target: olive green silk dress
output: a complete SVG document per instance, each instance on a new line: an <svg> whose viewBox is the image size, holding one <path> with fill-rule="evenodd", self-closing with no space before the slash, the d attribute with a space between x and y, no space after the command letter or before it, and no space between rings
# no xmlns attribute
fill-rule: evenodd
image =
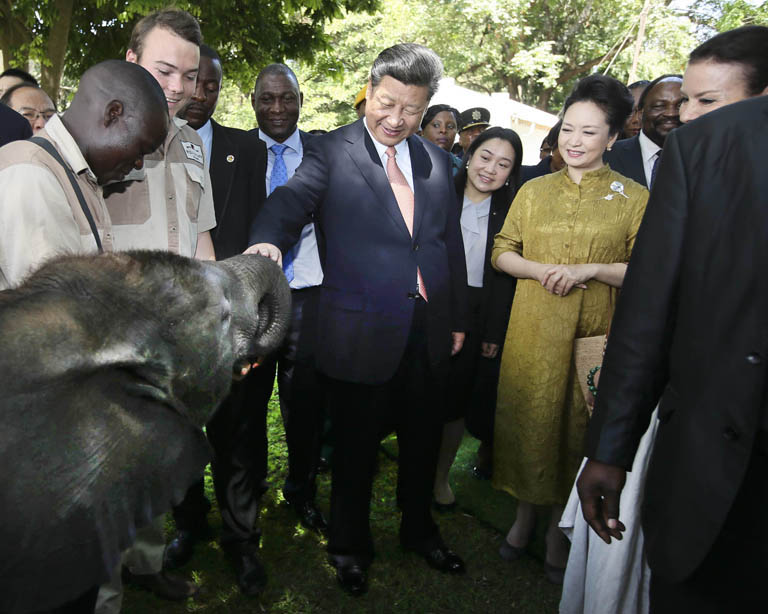
<svg viewBox="0 0 768 614"><path fill-rule="evenodd" d="M611 320L618 290L595 280L588 281L586 290L575 288L564 298L546 291L537 280L519 279L512 307L502 358L495 423L493 486L508 492L520 500L539 505L565 504L583 457L584 440L588 417L586 404L575 374L573 355L573 339L605 334ZM492 255L493 266L501 254L512 250L532 261L555 264L618 263L628 262L649 194L643 186L613 171L607 166L584 174L580 184L573 183L566 169L530 181L523 185L512 204L501 232L496 235Z"/></svg>

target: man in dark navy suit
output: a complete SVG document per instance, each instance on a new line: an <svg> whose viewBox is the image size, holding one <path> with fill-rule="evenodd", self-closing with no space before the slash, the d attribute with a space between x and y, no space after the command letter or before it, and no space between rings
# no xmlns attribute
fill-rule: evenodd
<svg viewBox="0 0 768 614"><path fill-rule="evenodd" d="M312 218L325 241L321 254L324 276L320 289L315 359L318 369L326 376L335 443L328 550L342 587L355 595L367 591L367 570L373 557L369 512L374 465L381 431L391 425L397 431L399 450L398 496L403 515L399 534L402 546L423 556L431 566L448 573L464 573L464 561L445 546L429 509L442 428L440 392L451 354L460 351L464 339L466 271L450 157L442 150L414 135L442 74L442 64L433 51L416 44L399 44L380 53L371 70L364 118L306 143L302 164L288 182L272 194L254 222L249 251L279 260Z"/></svg>
<svg viewBox="0 0 768 614"><path fill-rule="evenodd" d="M687 612L702 614L768 611L764 579L768 576L768 441L768 287L762 264L768 261L768 177L762 168L768 149L768 98L764 80L751 99L718 109L676 130L667 140L658 176L637 238L610 333L594 414L588 429L587 463L577 484L585 518L605 542L621 538L619 501L626 474L657 402L659 424L643 495L642 522L647 560L651 570L650 601L652 614Z"/></svg>
<svg viewBox="0 0 768 614"><path fill-rule="evenodd" d="M266 581L266 574L257 556L260 534L257 525L260 497L265 490L267 467L266 411L260 413L255 409L261 394L257 376L252 372L244 380L234 382L231 392L205 430L216 454L212 465L214 484L223 526L222 544L233 563L241 590L250 596L260 593ZM266 167L266 149L262 141L248 132L220 125L212 119L217 104L222 81L222 66L218 54L206 45L201 45L199 70L194 96L180 114L203 140L205 162L209 166L217 224L210 232L218 260L241 253L247 246L250 225L265 199L264 171ZM183 502L173 510L178 531L166 548L164 562L165 567L180 567L192 557L194 543L208 533L206 514L210 508L201 478L188 492Z"/></svg>
<svg viewBox="0 0 768 614"><path fill-rule="evenodd" d="M291 325L283 344L254 374L261 392L257 402L259 411L265 413L273 390L276 372L281 414L284 423L288 458L288 473L283 488L284 499L293 509L304 527L320 532L327 530L326 520L315 504L317 467L320 459L321 436L325 413L324 388L314 367L314 347L319 287L324 277L320 259L321 239L311 220L304 227L299 238L285 253L283 266L291 290L292 304ZM259 128L249 132L265 143L268 161L262 175L268 195L291 178L301 163L307 142L315 137L299 129L298 124L303 98L296 76L286 64L275 63L264 67L257 77L251 99Z"/></svg>
<svg viewBox="0 0 768 614"><path fill-rule="evenodd" d="M642 115L642 128L638 136L618 141L604 155L604 159L612 169L650 189L666 137L672 131L680 126L679 110L682 99L681 89L682 81L681 75L663 75L650 83L640 96L638 107Z"/></svg>

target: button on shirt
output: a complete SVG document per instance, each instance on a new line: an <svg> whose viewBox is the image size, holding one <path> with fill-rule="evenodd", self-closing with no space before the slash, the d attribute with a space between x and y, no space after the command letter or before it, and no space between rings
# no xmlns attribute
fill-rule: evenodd
<svg viewBox="0 0 768 614"><path fill-rule="evenodd" d="M323 274L318 251L317 238L315 233L314 224L310 223L303 228L300 238L293 248L295 253L293 263L293 270L294 276L289 285L293 289L300 289L321 285L323 278ZM288 178L291 178L300 164L303 157L303 146L298 128L291 136L282 143L286 147L283 153ZM271 190L270 179L275 158L275 154L270 148L278 142L259 129L259 138L266 143L268 157L266 175L266 191L268 195Z"/></svg>
<svg viewBox="0 0 768 614"><path fill-rule="evenodd" d="M468 286L482 288L484 270L489 218L491 201L491 196L478 203L474 203L465 195L460 219L467 269Z"/></svg>
<svg viewBox="0 0 768 614"><path fill-rule="evenodd" d="M641 131L639 135L639 141L643 162L644 172L646 180L646 184L650 190L651 183L652 171L656 158L661 155L662 149Z"/></svg>

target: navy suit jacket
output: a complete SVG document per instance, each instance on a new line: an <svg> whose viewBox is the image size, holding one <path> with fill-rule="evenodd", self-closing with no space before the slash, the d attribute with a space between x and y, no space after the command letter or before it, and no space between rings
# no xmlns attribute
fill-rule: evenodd
<svg viewBox="0 0 768 614"><path fill-rule="evenodd" d="M32 136L32 130L28 121L17 112L3 104L0 104L0 146L16 140L23 140Z"/></svg>
<svg viewBox="0 0 768 614"><path fill-rule="evenodd" d="M617 141L613 146L611 150L605 152L603 158L605 162L609 164L611 169L639 183L648 188L645 173L641 149L638 136L627 139Z"/></svg>
<svg viewBox="0 0 768 614"><path fill-rule="evenodd" d="M413 176L415 205L413 238L408 231L381 162L362 120L306 142L302 163L287 184L273 191L252 226L251 243L271 242L284 251L295 243L303 226L313 219L325 242L321 253L324 275L319 301L319 328L315 356L319 370L334 379L365 384L382 384L392 378L405 351L416 302L408 294L417 292L417 266L421 271L428 296L427 338L431 366L448 369L452 331L465 331L466 268L450 157L446 152L416 136L408 137Z"/></svg>
<svg viewBox="0 0 768 614"><path fill-rule="evenodd" d="M653 573L675 583L689 576L706 556L724 523L752 457L755 439L759 429L768 430L768 407L765 396L768 379L768 281L761 265L768 260L768 175L762 170L768 151L768 97L760 96L720 108L675 130L667 137L658 173L635 244L612 325L593 416L588 429L587 456L600 462L629 468L643 432L659 399L657 436L647 476L642 515L649 564Z"/></svg>
<svg viewBox="0 0 768 614"><path fill-rule="evenodd" d="M212 239L217 259L221 260L241 253L248 247L249 230L256 213L265 200L265 179L267 156L265 144L255 135L242 130L222 126L211 119L213 133L211 154L210 171L217 225L211 232Z"/></svg>

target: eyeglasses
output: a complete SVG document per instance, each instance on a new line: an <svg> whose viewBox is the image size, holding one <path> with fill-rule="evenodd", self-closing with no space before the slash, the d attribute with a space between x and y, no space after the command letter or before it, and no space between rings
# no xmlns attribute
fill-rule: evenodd
<svg viewBox="0 0 768 614"><path fill-rule="evenodd" d="M24 118L31 122L35 122L38 118L42 118L46 122L50 120L52 116L56 114L56 111L53 109L46 109L42 111L39 111L33 108L27 107L22 107L17 110Z"/></svg>

